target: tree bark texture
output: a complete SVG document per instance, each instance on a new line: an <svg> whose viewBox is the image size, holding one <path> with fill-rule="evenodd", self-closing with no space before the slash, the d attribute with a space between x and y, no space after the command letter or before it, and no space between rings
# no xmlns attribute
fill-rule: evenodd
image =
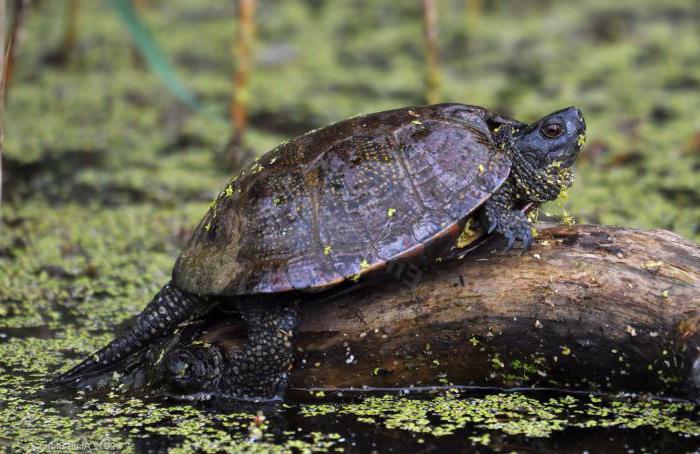
<svg viewBox="0 0 700 454"><path fill-rule="evenodd" d="M550 387L571 389L644 391L675 395L694 395L700 380L700 247L670 232L658 230L646 231L612 227L577 225L542 229L533 248L522 255L520 251L502 252L503 242L494 237L463 259L434 266L414 285L415 279L397 279L325 302L303 304L303 320L296 340L297 356L291 379L291 388L344 388L429 386L446 384L505 387Z"/></svg>

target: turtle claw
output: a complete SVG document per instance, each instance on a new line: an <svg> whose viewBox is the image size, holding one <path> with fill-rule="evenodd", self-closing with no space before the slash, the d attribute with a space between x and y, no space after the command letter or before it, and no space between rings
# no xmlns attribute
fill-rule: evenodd
<svg viewBox="0 0 700 454"><path fill-rule="evenodd" d="M521 241L523 245L523 249L522 253L524 253L530 249L533 241L533 235L529 224L525 221L523 224L519 223L512 224L506 229L502 233L507 241L507 244L503 252L507 252L513 249L516 241Z"/></svg>
<svg viewBox="0 0 700 454"><path fill-rule="evenodd" d="M529 250L531 246L533 241L533 237L531 232L528 232L528 233L524 235L522 239L523 245L523 252L525 252Z"/></svg>
<svg viewBox="0 0 700 454"><path fill-rule="evenodd" d="M487 234L491 234L497 227L498 226L498 222L494 220L495 221L492 221L488 229Z"/></svg>
<svg viewBox="0 0 700 454"><path fill-rule="evenodd" d="M513 247L515 244L516 237L510 229L503 234L508 242L503 250L504 253L509 251L514 248Z"/></svg>
<svg viewBox="0 0 700 454"><path fill-rule="evenodd" d="M505 253L511 250L515 244L516 238L512 233L510 233L506 235L507 243L507 245L503 252Z"/></svg>
<svg viewBox="0 0 700 454"><path fill-rule="evenodd" d="M489 226L487 230L487 235L496 231L506 238L507 244L503 252L509 252L514 246L517 241L522 241L525 252L529 249L533 241L533 236L530 224L526 216L522 211L510 209L498 200L491 200L487 202L486 213L486 218L489 222Z"/></svg>
<svg viewBox="0 0 700 454"><path fill-rule="evenodd" d="M528 252L531 246L532 242L532 237L528 236L522 239L523 245L520 255L524 255L527 251Z"/></svg>

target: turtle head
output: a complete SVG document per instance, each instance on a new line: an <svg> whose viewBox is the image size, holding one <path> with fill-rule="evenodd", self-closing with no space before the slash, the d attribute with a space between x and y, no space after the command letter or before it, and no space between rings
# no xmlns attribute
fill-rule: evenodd
<svg viewBox="0 0 700 454"><path fill-rule="evenodd" d="M528 161L533 167L541 169L558 162L564 167L569 167L574 163L585 140L586 125L581 111L573 106L565 109L552 113L515 132L513 136L515 147L524 159Z"/></svg>

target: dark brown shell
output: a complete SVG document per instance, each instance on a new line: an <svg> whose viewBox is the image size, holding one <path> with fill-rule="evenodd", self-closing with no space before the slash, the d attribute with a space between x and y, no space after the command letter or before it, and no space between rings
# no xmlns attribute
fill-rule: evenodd
<svg viewBox="0 0 700 454"><path fill-rule="evenodd" d="M383 268L390 259L416 260L434 256L453 244L467 217L483 204L508 176L511 162L494 147L488 126L506 120L478 107L455 104L442 104L387 111L348 119L292 139L263 156L226 186L198 226L179 258L173 271L173 282L178 288L195 293L214 295L244 295L290 291L317 291Z"/></svg>

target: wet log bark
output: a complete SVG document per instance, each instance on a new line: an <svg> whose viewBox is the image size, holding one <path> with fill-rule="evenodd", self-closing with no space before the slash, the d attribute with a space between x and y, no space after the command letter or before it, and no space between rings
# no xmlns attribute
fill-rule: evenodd
<svg viewBox="0 0 700 454"><path fill-rule="evenodd" d="M494 237L464 260L442 264L423 275L416 286L399 279L322 303L311 303L303 307L303 321L295 344L298 348L291 384L291 389L431 386L448 384L505 387L549 387L573 389L643 391L671 395L695 395L700 377L700 247L670 232L658 230L646 231L612 227L578 225L542 229L533 248L521 256L519 250L502 254L503 243Z"/></svg>

